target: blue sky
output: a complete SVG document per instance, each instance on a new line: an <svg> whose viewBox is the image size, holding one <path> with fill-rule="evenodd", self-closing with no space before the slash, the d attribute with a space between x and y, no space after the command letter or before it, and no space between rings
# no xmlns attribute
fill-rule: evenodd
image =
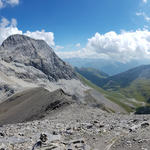
<svg viewBox="0 0 150 150"><path fill-rule="evenodd" d="M93 35L97 32L104 33L108 32L111 30L118 32L123 29L126 30L134 30L140 27L143 27L143 23L138 21L139 19L135 16L135 12L137 11L140 4L142 0L43 0L21 0L19 6L12 8L10 7L0 10L0 15L5 17L9 19L16 18L18 22L18 28L24 31L28 30L32 31L44 29L47 31L54 32L55 36L55 39L58 44L65 45L78 42L83 43L87 41L85 40Z"/></svg>
<svg viewBox="0 0 150 150"><path fill-rule="evenodd" d="M104 35L112 31L116 33L118 37L123 30L127 32L135 32L138 30L145 32L143 30L149 31L150 14L149 9L149 0L8 0L9 4L6 0L0 0L0 3L4 3L3 4L0 9L0 15L1 19L7 19L9 23L4 27L6 28L12 26L11 19L14 18L18 25L14 25L17 29L23 33L26 33L26 31L33 32L44 30L44 32L51 32L54 34L54 38L55 46L58 46L59 48L64 47L59 54L61 56L66 55L70 56L72 54L62 53L64 51L78 51L77 57L81 53L85 51L85 49L89 43L88 39L91 39L95 37L96 33L102 35L96 38L100 39ZM101 44L100 42L97 46L101 48ZM105 55L102 51L100 51L101 55ZM77 54L72 53L73 56ZM89 49L85 52L88 53ZM98 51L97 49L92 51ZM95 42L91 44L96 44ZM97 41L101 42L101 40Z"/></svg>

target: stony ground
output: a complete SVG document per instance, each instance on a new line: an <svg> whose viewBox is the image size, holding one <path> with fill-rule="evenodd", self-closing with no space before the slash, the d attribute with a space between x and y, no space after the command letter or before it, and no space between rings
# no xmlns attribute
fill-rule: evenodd
<svg viewBox="0 0 150 150"><path fill-rule="evenodd" d="M150 116L136 116L132 114L130 115L114 114L110 114L97 109L85 106L81 106L74 104L69 106L64 110L61 113L53 112L53 115L47 117L41 120L34 121L25 123L7 125L0 127L0 150L32 150L33 146L35 145L35 149L46 150L150 150ZM42 144L36 145L37 142L40 143L40 134L46 134L47 138L47 142L42 142Z"/></svg>

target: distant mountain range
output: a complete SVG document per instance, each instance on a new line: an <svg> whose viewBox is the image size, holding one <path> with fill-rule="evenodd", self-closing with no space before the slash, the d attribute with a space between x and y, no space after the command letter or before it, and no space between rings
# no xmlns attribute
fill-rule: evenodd
<svg viewBox="0 0 150 150"><path fill-rule="evenodd" d="M125 95L125 96L129 97L133 97L138 100L141 101L143 101L150 102L150 65L143 65L129 70L125 72L112 76L105 79L101 80L102 81L100 87L107 90L119 91Z"/></svg>
<svg viewBox="0 0 150 150"><path fill-rule="evenodd" d="M150 79L150 65L143 65L138 67L137 67L129 70L122 73L116 74L118 75L111 76L103 80L103 82L101 84L102 87L106 89L110 88L110 85L113 89L116 88L118 85L118 88L124 88L130 85L132 85L130 84L136 80L143 80L141 79L145 80L143 79L147 80Z"/></svg>
<svg viewBox="0 0 150 150"><path fill-rule="evenodd" d="M64 59L64 60L72 65L72 66L80 68L94 68L96 69L104 72L111 76L128 70L132 68L137 67L141 65L150 64L150 61L148 59L142 60L138 61L140 60L133 60L129 62L123 63L117 61L117 60L115 61L103 59L97 59L81 58L67 58L69 59Z"/></svg>

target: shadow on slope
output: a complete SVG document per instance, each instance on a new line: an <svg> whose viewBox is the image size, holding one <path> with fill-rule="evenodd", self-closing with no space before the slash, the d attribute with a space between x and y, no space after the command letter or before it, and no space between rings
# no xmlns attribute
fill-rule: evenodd
<svg viewBox="0 0 150 150"><path fill-rule="evenodd" d="M137 108L135 114L150 114L150 106L145 106Z"/></svg>
<svg viewBox="0 0 150 150"><path fill-rule="evenodd" d="M58 110L64 109L64 107L69 105L73 103L73 99L72 101L71 96L67 95L62 89L59 89L53 92L49 92L49 91L43 88L32 88L34 89L29 89L25 91L18 93L14 95L9 98L4 102L0 104L0 125L8 124L13 123L17 123L29 121L39 119L44 117L47 113L49 114L53 112L55 110L60 111Z"/></svg>

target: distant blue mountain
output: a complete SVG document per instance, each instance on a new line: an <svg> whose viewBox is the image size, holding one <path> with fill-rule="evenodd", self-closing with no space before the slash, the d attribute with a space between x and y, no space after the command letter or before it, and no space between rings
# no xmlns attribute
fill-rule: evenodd
<svg viewBox="0 0 150 150"><path fill-rule="evenodd" d="M82 67L89 68L94 68L98 70L102 71L110 75L110 76L113 75L123 72L135 67L146 64L150 64L150 60L139 60L141 61L135 60L131 61L127 63L123 63L115 61L106 60L102 59L87 59L75 58L72 58L68 59L64 59L64 60L72 65L72 66L80 68Z"/></svg>

